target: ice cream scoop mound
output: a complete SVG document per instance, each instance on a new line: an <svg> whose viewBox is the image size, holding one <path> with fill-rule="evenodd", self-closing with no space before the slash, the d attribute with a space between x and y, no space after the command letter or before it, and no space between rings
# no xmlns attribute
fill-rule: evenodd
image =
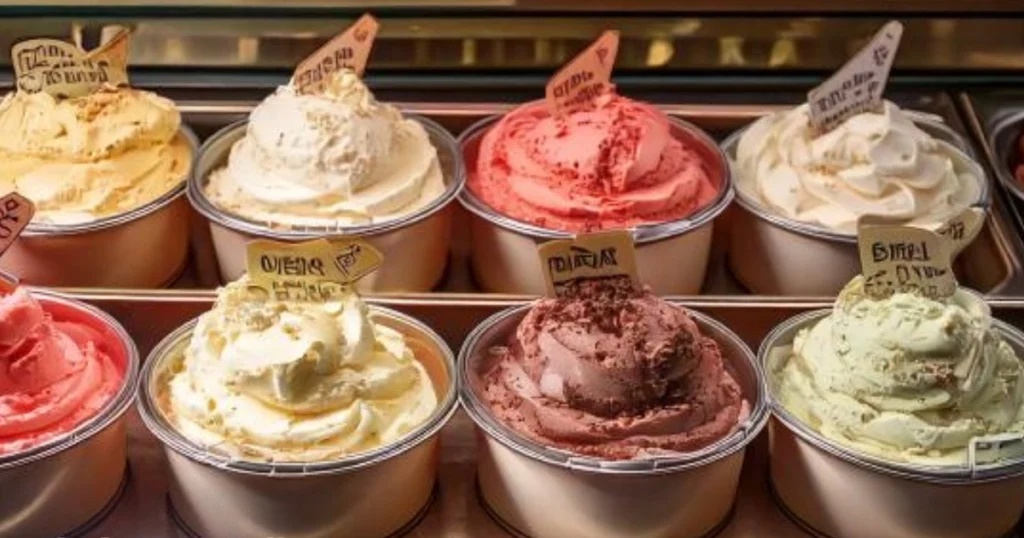
<svg viewBox="0 0 1024 538"><path fill-rule="evenodd" d="M491 369L484 374L484 397L498 417L522 434L547 445L601 458L622 459L697 450L729 434L748 411L740 386L726 368L717 344L703 335L685 311L623 281L601 280L582 283L577 293L569 298L541 300L522 320L510 345L497 351Z"/></svg>
<svg viewBox="0 0 1024 538"><path fill-rule="evenodd" d="M610 93L590 107L575 111L563 117L552 116L545 102L537 102L524 105L505 116L483 137L475 169L470 175L468 186L472 192L497 211L535 225L569 231L617 228L675 220L686 217L708 205L721 188L697 152L672 135L669 118L654 107Z"/></svg>
<svg viewBox="0 0 1024 538"><path fill-rule="evenodd" d="M68 433L99 412L114 396L120 388L124 373L108 354L104 337L95 330L83 324L70 321L57 322L43 309L42 305L22 289L0 300L0 455L27 449Z"/></svg>

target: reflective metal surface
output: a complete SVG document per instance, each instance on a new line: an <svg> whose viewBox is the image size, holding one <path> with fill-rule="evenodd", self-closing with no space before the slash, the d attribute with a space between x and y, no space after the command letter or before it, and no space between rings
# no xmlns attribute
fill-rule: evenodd
<svg viewBox="0 0 1024 538"><path fill-rule="evenodd" d="M660 9L659 15L581 17L563 13L535 13L540 10L593 8L580 0L547 1L541 0L443 0L432 6L523 6L521 10L489 14L468 10L433 14L380 11L381 29L369 63L369 73L444 71L480 74L496 69L550 73L581 50L603 29L618 28L623 34L616 67L619 73L639 71L654 75L697 69L709 74L712 70L825 73L838 67L890 18L894 1L840 2L841 8L884 3L886 16L816 17L798 13L789 16L753 17L747 9L772 10L776 16L785 5L747 0L724 2L701 1L696 4L739 11L727 17L703 16L688 2L688 15L665 13L679 8L668 0L648 2L611 1L624 10ZM281 10L282 2L256 1L247 4L255 9L182 10L96 9L71 18L57 8L39 11L31 18L0 18L0 49L7 50L16 40L43 35L67 38L76 30L90 46L113 32L102 30L113 23L135 29L130 58L132 68L195 68L272 69L285 73L324 42L354 21L363 6L345 5L346 10L323 14L299 10ZM973 0L971 18L927 15L904 19L905 31L895 70L975 71L1021 69L1024 65L1015 36L1024 34L1024 16L986 17L979 3L1014 5L1013 0ZM823 0L787 0L791 7L810 6L832 10L836 3ZM425 5L422 0L381 0L382 4ZM901 0L908 6L925 2ZM941 1L926 3L932 10Z"/></svg>

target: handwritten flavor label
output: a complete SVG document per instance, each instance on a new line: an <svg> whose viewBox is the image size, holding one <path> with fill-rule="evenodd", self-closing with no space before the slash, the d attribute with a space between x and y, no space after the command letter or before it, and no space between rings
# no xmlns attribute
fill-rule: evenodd
<svg viewBox="0 0 1024 538"><path fill-rule="evenodd" d="M808 93L811 123L819 131L828 132L851 117L857 114L877 109L881 104L888 77L899 46L903 31L903 25L897 21L891 21L884 26L869 42L863 49L854 56L831 77Z"/></svg>
<svg viewBox="0 0 1024 538"><path fill-rule="evenodd" d="M554 114L561 115L594 101L598 97L611 90L613 86L610 81L618 50L620 37L618 31L606 31L592 44L569 63L562 67L548 82L545 93L546 99Z"/></svg>
<svg viewBox="0 0 1024 538"><path fill-rule="evenodd" d="M335 37L300 63L294 72L293 81L299 94L317 93L322 91L330 75L344 68L349 68L361 77L364 72L371 50L380 25L375 18L368 14L365 14L341 34Z"/></svg>
<svg viewBox="0 0 1024 538"><path fill-rule="evenodd" d="M561 296L565 286L579 280L623 276L629 277L635 284L640 285L636 265L635 250L631 233L627 231L610 231L576 236L574 239L557 240L543 243L538 250L544 274L548 296L554 297Z"/></svg>
<svg viewBox="0 0 1024 538"><path fill-rule="evenodd" d="M944 237L951 243L951 255L953 259L973 241L981 231L984 225L986 214L984 208L970 207L937 228L935 232Z"/></svg>
<svg viewBox="0 0 1024 538"><path fill-rule="evenodd" d="M862 217L859 223L858 244L862 270L865 280L865 292L873 298L884 298L896 293L917 293L930 298L948 297L956 291L957 285L951 266L951 244L949 240L933 231L920 228L888 224L876 224L872 217Z"/></svg>
<svg viewBox="0 0 1024 538"><path fill-rule="evenodd" d="M131 31L125 28L120 28L115 35L98 47L88 52L87 57L92 60L97 61L107 60L111 65L124 71L127 69L127 64Z"/></svg>
<svg viewBox="0 0 1024 538"><path fill-rule="evenodd" d="M320 239L302 243L284 243L266 240L251 241L247 246L247 270L251 283L267 291L271 297L281 301L324 301L336 298L357 281L373 271L381 264L383 257L379 251L366 242L356 239L332 241Z"/></svg>
<svg viewBox="0 0 1024 538"><path fill-rule="evenodd" d="M26 198L16 193L11 193L0 198L0 257L11 246L28 225L35 213L34 204ZM18 279L14 276L0 271L0 288L4 291L12 291L18 284Z"/></svg>
<svg viewBox="0 0 1024 538"><path fill-rule="evenodd" d="M72 98L89 94L106 85L116 86L128 84L124 61L118 61L107 54L103 54L92 57L71 43L52 39L32 39L14 45L11 52L17 87L19 91L30 93L45 92L57 98Z"/></svg>
<svg viewBox="0 0 1024 538"><path fill-rule="evenodd" d="M981 437L976 437L971 439L968 446L968 465L972 468L996 463L1021 460L1024 456L1024 436L1018 433L1007 433Z"/></svg>

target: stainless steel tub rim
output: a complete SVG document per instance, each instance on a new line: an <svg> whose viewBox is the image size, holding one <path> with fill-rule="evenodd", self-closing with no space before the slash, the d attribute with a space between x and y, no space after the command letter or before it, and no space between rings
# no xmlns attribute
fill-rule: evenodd
<svg viewBox="0 0 1024 538"><path fill-rule="evenodd" d="M809 311L790 318L777 326L765 337L758 352L758 361L766 375L765 379L769 406L774 417L803 441L814 447L857 467L901 479L948 485L970 485L1007 479L1024 475L1024 457L991 464L978 465L972 468L969 464L961 465L925 465L892 461L847 447L824 436L811 428L784 407L774 396L772 366L767 364L774 349L791 344L793 336L801 329L807 327L832 313L830 308ZM1017 351L1024 348L1024 332L993 317L992 324L1004 338L1013 342Z"/></svg>
<svg viewBox="0 0 1024 538"><path fill-rule="evenodd" d="M111 400L94 416L80 424L69 433L55 438L26 450L0 456L0 470L6 470L42 460L77 446L101 432L122 417L134 401L140 378L140 359L138 351L130 335L112 316L94 306L76 301L61 294L41 289L31 288L31 294L44 300L43 302L55 303L68 308L83 311L106 324L114 332L125 349L125 369L121 387Z"/></svg>
<svg viewBox="0 0 1024 538"><path fill-rule="evenodd" d="M978 199L968 206L983 209L987 214L991 206L991 192L985 169L978 161L976 152L965 139L933 114L910 110L903 110L920 128L936 138L938 143L943 144L959 158L963 164L969 165L981 185ZM815 224L788 218L772 212L758 200L753 198L741 188L740 175L737 170L734 174L733 187L737 204L759 218L777 227L806 236L837 242L855 244L857 240L857 234L840 232ZM735 131L723 140L721 148L731 170L736 168L735 157L740 138L749 129L749 124Z"/></svg>
<svg viewBox="0 0 1024 538"><path fill-rule="evenodd" d="M458 357L458 371L461 403L473 422L489 436L511 451L536 461L568 470L607 475L630 476L646 476L675 473L708 465L739 452L755 439L769 419L766 388L761 364L741 339L723 324L707 315L688 309L688 313L701 325L709 326L718 334L729 340L729 345L743 351L743 357L754 378L755 394L744 394L751 406L749 416L731 433L720 440L700 450L660 457L631 460L611 460L579 455L568 451L546 447L513 430L495 418L476 394L470 379L473 357L481 340L492 331L505 328L505 324L516 322L533 306L533 302L506 309L489 317L477 326L467 337ZM735 370L739 370L738 365L729 364Z"/></svg>
<svg viewBox="0 0 1024 538"><path fill-rule="evenodd" d="M449 381L448 389L440 400L436 409L426 421L394 443L329 461L305 462L260 462L234 458L198 444L185 437L167 420L156 401L152 386L157 369L170 352L191 335L199 318L194 318L171 333L156 345L143 366L137 408L144 424L163 444L188 459L217 469L240 474L287 479L343 474L369 467L407 452L434 437L449 421L457 411L458 380L455 370L455 356L441 337L426 325L413 317L387 308L370 305L370 314L397 320L414 328L433 340L442 353L442 359Z"/></svg>
<svg viewBox="0 0 1024 538"><path fill-rule="evenodd" d="M711 221L723 212L733 200L733 182L731 176L731 168L725 155L715 141L694 125L676 117L668 116L671 124L704 145L706 150L714 157L714 164L720 168L722 187L716 198L706 206L687 218L662 223L641 225L629 228L636 244L653 243L689 232ZM547 240L574 238L576 234L542 227L509 217L496 211L477 197L469 188L464 188L458 198L460 204L473 214L501 228L524 235ZM491 126L503 117L501 115L494 115L477 121L461 133L457 141L463 159L465 159L465 148L482 137ZM471 172L469 163L463 162L467 177Z"/></svg>
<svg viewBox="0 0 1024 538"><path fill-rule="evenodd" d="M36 237L51 237L77 235L106 229L134 221L156 212L166 207L184 195L193 175L200 150L198 138L190 128L183 124L179 129L178 134L184 138L188 144L191 154L189 168L181 182L169 191L157 198L143 205L123 213L81 223L67 224L56 224L31 221L20 236L27 238Z"/></svg>
<svg viewBox="0 0 1024 538"><path fill-rule="evenodd" d="M211 221L232 230L254 236L285 241L296 241L314 239L326 236L374 236L409 226L424 220L445 208L451 200L458 196L465 183L463 160L459 154L455 139L446 129L433 120L414 114L403 114L404 118L416 121L424 127L432 144L437 151L443 179L446 183L444 193L419 210L404 216L375 223L350 226L288 226L274 227L269 223L251 220L220 209L207 198L203 190L210 174L222 166L235 142L245 135L248 119L239 120L222 128L205 141L199 150L193 173L187 187L187 195L195 210Z"/></svg>

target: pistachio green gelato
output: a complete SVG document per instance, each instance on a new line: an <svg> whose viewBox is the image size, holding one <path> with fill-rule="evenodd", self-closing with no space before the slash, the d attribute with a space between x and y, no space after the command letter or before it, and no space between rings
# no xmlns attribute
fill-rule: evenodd
<svg viewBox="0 0 1024 538"><path fill-rule="evenodd" d="M961 289L947 299L935 300L911 293L898 293L878 301L865 295L862 276L856 278L841 292L831 314L797 334L791 348L779 349L769 358L769 380L774 398L791 414L832 441L891 461L930 465L964 464L967 460L967 448L973 437L1024 432L1024 379L1021 360L992 324L990 309L978 295Z"/></svg>

